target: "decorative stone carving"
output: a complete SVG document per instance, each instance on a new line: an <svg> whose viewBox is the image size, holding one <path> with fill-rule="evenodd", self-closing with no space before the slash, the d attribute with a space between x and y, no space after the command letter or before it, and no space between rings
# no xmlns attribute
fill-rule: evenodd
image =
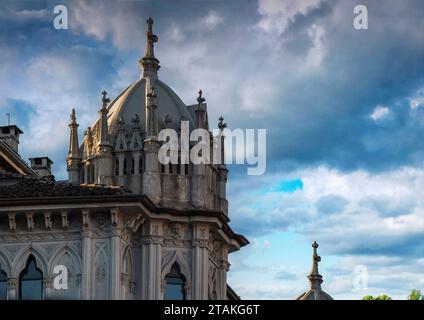
<svg viewBox="0 0 424 320"><path fill-rule="evenodd" d="M192 242L192 246L196 246L206 248L208 247L208 240L206 239L193 239Z"/></svg>
<svg viewBox="0 0 424 320"><path fill-rule="evenodd" d="M26 215L27 223L27 227L28 231L33 231L34 229L34 225L33 212L28 212L24 215Z"/></svg>
<svg viewBox="0 0 424 320"><path fill-rule="evenodd" d="M95 228L97 229L104 230L106 227L106 218L105 214L101 213L97 213L95 216L96 223Z"/></svg>
<svg viewBox="0 0 424 320"><path fill-rule="evenodd" d="M98 282L102 282L105 278L107 273L106 271L106 267L104 263L102 264L97 266L95 273L96 279Z"/></svg>
<svg viewBox="0 0 424 320"><path fill-rule="evenodd" d="M230 269L231 264L228 261L224 260L219 260L218 262L219 268L224 270L228 272Z"/></svg>
<svg viewBox="0 0 424 320"><path fill-rule="evenodd" d="M51 214L50 212L45 212L44 215L45 224L45 228L48 230L51 230L52 227Z"/></svg>
<svg viewBox="0 0 424 320"><path fill-rule="evenodd" d="M16 231L16 226L15 213L10 213L8 214L9 222L9 227L10 231Z"/></svg>
<svg viewBox="0 0 424 320"><path fill-rule="evenodd" d="M62 210L64 211L61 211L61 216L62 226L64 229L68 229L69 228L68 213L66 210Z"/></svg>
<svg viewBox="0 0 424 320"><path fill-rule="evenodd" d="M136 232L138 230L139 226L143 224L145 220L142 215L141 213L134 217L128 217L125 219L125 223L126 227L131 229L132 232Z"/></svg>
<svg viewBox="0 0 424 320"><path fill-rule="evenodd" d="M142 243L145 244L162 244L163 242L163 237L159 236L149 235L147 236L143 236L142 239Z"/></svg>
<svg viewBox="0 0 424 320"><path fill-rule="evenodd" d="M90 223L89 210L85 209L83 209L82 212L82 222L83 228L88 228L90 227Z"/></svg>
<svg viewBox="0 0 424 320"><path fill-rule="evenodd" d="M217 298L217 293L216 282L217 272L216 268L213 264L209 264L208 281L208 298L211 300L216 300Z"/></svg>
<svg viewBox="0 0 424 320"><path fill-rule="evenodd" d="M181 239L183 236L183 228L181 224L177 223L171 223L169 224L168 224L166 229L165 230L165 238L176 239Z"/></svg>

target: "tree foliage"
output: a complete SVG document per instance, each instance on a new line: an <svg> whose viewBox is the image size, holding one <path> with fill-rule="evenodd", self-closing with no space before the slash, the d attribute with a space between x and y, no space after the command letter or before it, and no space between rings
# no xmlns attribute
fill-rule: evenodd
<svg viewBox="0 0 424 320"><path fill-rule="evenodd" d="M393 299L389 296L385 294L377 296L375 296L375 297L371 295L364 296L362 300L391 300Z"/></svg>
<svg viewBox="0 0 424 320"><path fill-rule="evenodd" d="M413 289L408 296L408 300L424 300L424 296L422 295L420 290L416 289Z"/></svg>

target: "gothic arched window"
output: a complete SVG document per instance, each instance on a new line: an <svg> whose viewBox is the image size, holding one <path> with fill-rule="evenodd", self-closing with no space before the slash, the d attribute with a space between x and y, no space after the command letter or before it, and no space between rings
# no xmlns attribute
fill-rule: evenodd
<svg viewBox="0 0 424 320"><path fill-rule="evenodd" d="M116 159L115 162L115 175L118 176L119 174L119 159Z"/></svg>
<svg viewBox="0 0 424 320"><path fill-rule="evenodd" d="M7 300L7 275L4 271L0 269L0 300Z"/></svg>
<svg viewBox="0 0 424 320"><path fill-rule="evenodd" d="M26 267L21 273L19 277L19 299L24 300L43 300L43 275L40 269L38 269L36 263L35 258L31 255L28 260Z"/></svg>
<svg viewBox="0 0 424 320"><path fill-rule="evenodd" d="M181 274L180 269L177 263L174 263L169 273L166 275L165 280L166 282L164 300L185 300L186 296L184 287L185 281L185 277Z"/></svg>
<svg viewBox="0 0 424 320"><path fill-rule="evenodd" d="M137 172L141 174L143 169L143 164L142 157L140 154L139 159L139 169L138 167L139 172Z"/></svg>
<svg viewBox="0 0 424 320"><path fill-rule="evenodd" d="M133 157L131 160L131 174L134 174L135 172L135 160Z"/></svg>
<svg viewBox="0 0 424 320"><path fill-rule="evenodd" d="M127 175L127 159L125 158L123 162L123 175Z"/></svg>

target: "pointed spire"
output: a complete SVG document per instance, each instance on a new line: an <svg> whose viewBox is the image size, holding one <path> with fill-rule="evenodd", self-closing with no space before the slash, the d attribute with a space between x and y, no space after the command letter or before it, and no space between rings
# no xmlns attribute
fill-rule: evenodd
<svg viewBox="0 0 424 320"><path fill-rule="evenodd" d="M76 121L76 115L75 110L73 107L71 114L70 119L71 117L71 122L70 124L74 125L78 125Z"/></svg>
<svg viewBox="0 0 424 320"><path fill-rule="evenodd" d="M78 132L78 128L79 126L76 120L76 116L75 109L72 109L69 126L70 130L69 143L69 148L68 153L67 164L68 176L70 183L74 184L78 184L79 182L78 165L80 161L79 147Z"/></svg>
<svg viewBox="0 0 424 320"><path fill-rule="evenodd" d="M146 51L145 56L138 62L141 64L143 72L142 76L143 78L150 77L157 80L157 72L160 68L159 64L159 60L155 57L154 52L154 43L158 41L158 36L153 33L153 20L150 16L145 23L147 23L146 42Z"/></svg>
<svg viewBox="0 0 424 320"><path fill-rule="evenodd" d="M73 107L70 118L71 120L69 125L70 131L70 139L68 157L69 160L74 159L79 159L78 144L78 129L79 125L76 121L76 115L75 110Z"/></svg>
<svg viewBox="0 0 424 320"><path fill-rule="evenodd" d="M312 244L313 250L313 263L311 272L308 277L309 281L310 281L311 289L320 290L321 290L321 284L323 281L322 277L319 273L318 267L318 263L321 261L321 257L317 254L317 248L319 247L318 243L316 241Z"/></svg>
<svg viewBox="0 0 424 320"><path fill-rule="evenodd" d="M147 137L153 138L157 138L158 132L157 128L156 113L156 107L157 109L156 100L156 95L155 90L151 83L151 79L147 78L146 85L146 94L145 98L146 114L146 131Z"/></svg>
<svg viewBox="0 0 424 320"><path fill-rule="evenodd" d="M107 117L108 111L107 107L110 100L107 96L107 93L104 89L101 94L101 109L99 110L100 118L99 128L100 132L99 134L100 138L99 141L99 145L107 145L109 144L108 137L108 132Z"/></svg>

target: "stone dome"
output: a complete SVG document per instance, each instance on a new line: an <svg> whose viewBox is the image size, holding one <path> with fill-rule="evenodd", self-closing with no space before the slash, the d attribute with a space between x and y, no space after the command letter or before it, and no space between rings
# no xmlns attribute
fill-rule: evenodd
<svg viewBox="0 0 424 320"><path fill-rule="evenodd" d="M132 127L131 119L138 115L140 122L140 127L145 131L145 109L146 79L142 78L128 87L117 96L108 106L108 122L109 132L112 134L116 133L117 123L122 118L125 122L125 127ZM150 79L151 83L155 90L157 105L157 113L158 129L164 128L163 120L168 114L172 120L170 127L177 129L182 118L189 121L191 129L194 124L193 116L187 107L172 89L163 82L157 79Z"/></svg>

